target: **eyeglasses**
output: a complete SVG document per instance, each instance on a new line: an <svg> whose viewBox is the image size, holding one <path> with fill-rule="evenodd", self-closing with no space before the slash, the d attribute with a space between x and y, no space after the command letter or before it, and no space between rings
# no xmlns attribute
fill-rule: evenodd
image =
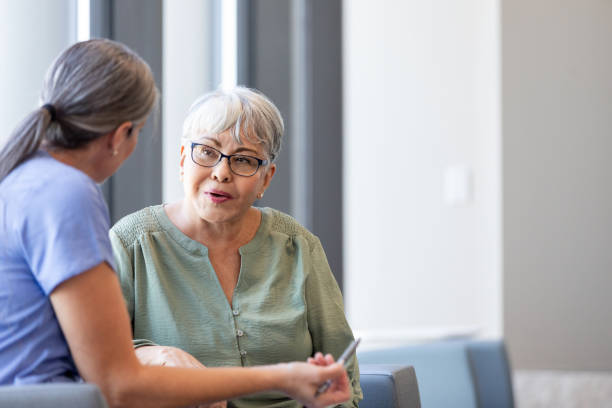
<svg viewBox="0 0 612 408"><path fill-rule="evenodd" d="M229 167L232 172L237 175L247 177L253 176L258 170L260 166L264 166L268 164L268 160L263 160L252 156L237 154L226 155L214 148L203 144L192 142L191 145L191 157L193 162L204 167L214 167L224 158L228 158Z"/></svg>

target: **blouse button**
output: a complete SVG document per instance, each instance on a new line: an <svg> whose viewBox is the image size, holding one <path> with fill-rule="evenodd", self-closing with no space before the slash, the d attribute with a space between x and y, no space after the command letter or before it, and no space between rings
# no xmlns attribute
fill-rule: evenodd
<svg viewBox="0 0 612 408"><path fill-rule="evenodd" d="M238 316L239 315L239 311L238 309L234 309L232 312L234 316Z"/></svg>
<svg viewBox="0 0 612 408"><path fill-rule="evenodd" d="M243 356L243 357L247 355L247 351L245 350L241 350L243 351L240 351L241 356Z"/></svg>
<svg viewBox="0 0 612 408"><path fill-rule="evenodd" d="M242 330L238 329L236 333L238 337L242 337L244 334L244 332Z"/></svg>

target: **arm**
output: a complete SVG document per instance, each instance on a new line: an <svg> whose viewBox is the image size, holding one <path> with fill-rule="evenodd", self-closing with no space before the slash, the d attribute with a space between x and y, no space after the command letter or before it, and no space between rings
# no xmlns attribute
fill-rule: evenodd
<svg viewBox="0 0 612 408"><path fill-rule="evenodd" d="M105 262L62 283L52 293L50 298L78 369L84 380L98 384L111 406L181 406L216 401L267 390L278 390L286 393L309 406L319 407L343 401L349 397L348 384L342 367L337 364L322 368L304 363L292 363L273 366L248 368L223 368L199 369L147 366L140 365L132 348L129 319L125 309L116 275ZM314 400L313 396L316 389L327 377L336 379L336 388Z"/></svg>
<svg viewBox="0 0 612 408"><path fill-rule="evenodd" d="M354 338L345 316L344 311L342 295L336 281L333 276L323 249L318 239L317 244L311 249L310 258L311 265L306 284L306 298L308 306L308 326L312 338L314 350L324 353L330 353L337 359ZM359 381L359 369L357 359L354 354L349 361L347 369L351 390L351 400L342 406L349 407L357 407L363 396Z"/></svg>

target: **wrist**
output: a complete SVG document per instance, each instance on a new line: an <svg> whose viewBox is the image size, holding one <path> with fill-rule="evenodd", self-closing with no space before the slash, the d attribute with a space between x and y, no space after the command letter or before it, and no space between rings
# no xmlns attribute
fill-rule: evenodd
<svg viewBox="0 0 612 408"><path fill-rule="evenodd" d="M265 370L264 373L256 373L259 375L264 374L260 377L265 379L265 383L264 386L269 389L282 392L288 394L292 389L291 385L292 377L290 371L290 364L286 363L277 364L261 367L262 370Z"/></svg>

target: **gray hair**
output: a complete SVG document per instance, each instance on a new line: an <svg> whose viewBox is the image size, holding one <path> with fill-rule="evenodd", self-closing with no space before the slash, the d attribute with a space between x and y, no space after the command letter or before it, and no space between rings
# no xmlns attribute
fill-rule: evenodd
<svg viewBox="0 0 612 408"><path fill-rule="evenodd" d="M125 45L107 39L94 39L72 45L58 56L47 71L41 94L41 103L53 105L50 110L42 106L27 116L13 132L8 141L0 151L0 181L13 169L43 146L48 149L76 149L103 135L112 131L122 123L131 121L137 124L144 121L157 104L159 96L152 73L146 62Z"/></svg>
<svg viewBox="0 0 612 408"><path fill-rule="evenodd" d="M212 135L221 133L229 129L236 143L242 144L242 136L255 143L262 144L271 162L275 160L281 148L281 142L284 131L284 125L282 117L276 106L264 95L256 90L239 86L226 90L220 89L206 94L200 97L193 103L183 124L183 138L188 140L191 136L205 134Z"/></svg>

